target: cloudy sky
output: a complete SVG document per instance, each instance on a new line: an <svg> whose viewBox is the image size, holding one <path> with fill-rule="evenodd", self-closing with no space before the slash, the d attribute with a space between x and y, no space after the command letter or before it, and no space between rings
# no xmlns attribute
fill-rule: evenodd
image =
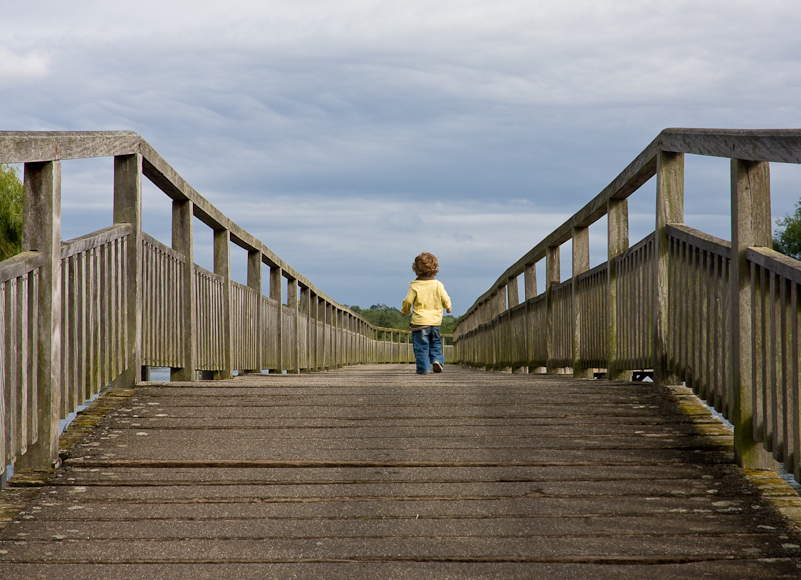
<svg viewBox="0 0 801 580"><path fill-rule="evenodd" d="M442 0L436 1L318 0L140 1L136 3L5 0L0 20L0 130L132 130L141 134L193 187L333 298L346 305L400 304L412 275L409 264L424 249L440 256L442 278L454 300L455 314L461 314L511 264L600 191L665 127L801 128L801 11L796 0ZM111 224L111 161L64 162L64 238L71 238ZM688 157L686 222L728 238L728 163ZM801 193L801 171L796 167L773 166L775 217L790 212ZM653 181L630 199L632 243L653 229ZM144 227L154 236L169 242L167 197L148 187ZM605 221L591 228L593 265L605 260ZM197 262L210 268L211 230L198 225ZM234 277L243 280L245 254L234 254ZM563 249L563 274L569 275L569 246Z"/></svg>

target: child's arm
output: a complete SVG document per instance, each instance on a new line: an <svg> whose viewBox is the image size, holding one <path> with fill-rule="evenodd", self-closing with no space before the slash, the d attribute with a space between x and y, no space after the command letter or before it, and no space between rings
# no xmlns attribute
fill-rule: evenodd
<svg viewBox="0 0 801 580"><path fill-rule="evenodd" d="M451 313L452 309L452 305L451 300L444 287L444 285L441 285L441 294L442 304L445 309L447 313Z"/></svg>
<svg viewBox="0 0 801 580"><path fill-rule="evenodd" d="M404 317L409 314L414 303L415 293L411 287L403 301L402 306L401 313Z"/></svg>

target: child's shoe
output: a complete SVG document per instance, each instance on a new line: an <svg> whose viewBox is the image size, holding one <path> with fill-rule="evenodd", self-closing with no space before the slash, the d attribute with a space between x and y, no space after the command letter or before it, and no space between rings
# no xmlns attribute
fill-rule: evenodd
<svg viewBox="0 0 801 580"><path fill-rule="evenodd" d="M443 371L443 364L438 361L434 361L432 364L433 372L436 373L442 373Z"/></svg>

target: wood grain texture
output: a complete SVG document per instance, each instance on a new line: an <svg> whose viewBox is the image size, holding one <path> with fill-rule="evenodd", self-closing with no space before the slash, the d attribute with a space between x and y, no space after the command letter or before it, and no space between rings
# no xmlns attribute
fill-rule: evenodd
<svg viewBox="0 0 801 580"><path fill-rule="evenodd" d="M799 535L767 498L794 506L782 485L760 473L750 480L731 463L731 436L686 389L453 369L437 376L417 377L408 365L359 367L312 375L251 375L220 383L149 384L125 394L100 397L78 426L83 435L65 437L66 465L35 494L10 511L16 522L0 529L0 574L4 577L45 577L55 566L62 578L219 577L220 571L243 577L374 578L648 578L656 580L690 577L773 579L796 577L801 558ZM751 481L763 480L762 495Z"/></svg>
<svg viewBox="0 0 801 580"><path fill-rule="evenodd" d="M138 153L141 139L137 133L129 131L92 131L56 132L0 131L0 163L23 163L111 156Z"/></svg>

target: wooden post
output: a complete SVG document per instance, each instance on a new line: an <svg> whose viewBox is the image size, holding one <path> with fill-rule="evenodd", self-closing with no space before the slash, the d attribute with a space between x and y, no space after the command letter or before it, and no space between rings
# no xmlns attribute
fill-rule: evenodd
<svg viewBox="0 0 801 580"><path fill-rule="evenodd" d="M331 308L331 304L324 300L322 307L322 319L324 324L323 328L322 355L322 366L323 370L329 370L334 367L332 365L333 347L332 332L333 322Z"/></svg>
<svg viewBox="0 0 801 580"><path fill-rule="evenodd" d="M43 254L46 261L40 269L38 285L37 356L36 364L37 404L38 442L29 445L26 453L16 460L16 470L49 470L54 467L58 459L58 442L61 400L61 331L62 309L61 274L61 161L51 161L24 164L23 225L22 251L36 251ZM0 466L5 471L5 461Z"/></svg>
<svg viewBox="0 0 801 580"><path fill-rule="evenodd" d="M590 261L589 250L589 227L581 227L572 229L572 287L573 333L573 378L593 379L593 369L585 367L581 362L582 354L582 345L581 326L582 316L591 316L591 313L582 311L582 299L579 289L577 279L580 274L589 270Z"/></svg>
<svg viewBox="0 0 801 580"><path fill-rule="evenodd" d="M275 341L276 345L277 361L277 368L270 368L268 372L275 373L281 373L284 367L283 338L283 304L282 285L283 277L281 268L273 265L270 269L270 284L269 295L271 299L277 303L277 316L275 320L271 321L272 332L268 339Z"/></svg>
<svg viewBox="0 0 801 580"><path fill-rule="evenodd" d="M319 371L320 367L318 357L319 353L318 348L319 341L318 330L319 302L318 295L314 292L310 291L309 306L309 368L313 371Z"/></svg>
<svg viewBox="0 0 801 580"><path fill-rule="evenodd" d="M525 264L524 275L524 291L526 303L525 326L526 354L529 355L532 347L531 340L533 335L530 326L530 314L531 310L528 301L537 297L538 293L536 267L536 263ZM535 367L527 366L521 368L520 372L528 373L533 371Z"/></svg>
<svg viewBox="0 0 801 580"><path fill-rule="evenodd" d="M656 210L656 231L655 236L656 256L654 270L655 283L653 339L653 360L654 382L660 385L672 385L681 384L680 378L668 370L668 341L669 269L669 249L667 231L667 224L683 223L684 215L684 154L661 151L657 155Z"/></svg>
<svg viewBox="0 0 801 580"><path fill-rule="evenodd" d="M519 295L518 281L517 277L507 279L507 298L508 308L510 309L520 304Z"/></svg>
<svg viewBox="0 0 801 580"><path fill-rule="evenodd" d="M554 319L555 315L554 308L553 287L560 283L560 246L554 246L546 248L546 309L547 343L546 348L547 356L546 373L555 373L559 369L551 362L555 357L555 329Z"/></svg>
<svg viewBox="0 0 801 580"><path fill-rule="evenodd" d="M511 350L509 354L510 360L513 365L511 369L513 373L519 373L524 372L525 367L518 366L514 366L515 361L515 349L514 345L516 340L521 340L525 341L526 338L525 333L519 337L515 335L514 324L512 319L512 315L510 312L509 323L509 342ZM520 304L518 281L518 277L512 277L507 280L507 303L510 310Z"/></svg>
<svg viewBox="0 0 801 580"><path fill-rule="evenodd" d="M292 316L292 322L294 329L294 339L289 346L290 352L290 360L286 361L288 364L287 373L298 374L300 365L299 356L299 327L298 312L299 308L298 293L299 285L297 279L291 278L287 280L287 306Z"/></svg>
<svg viewBox="0 0 801 580"><path fill-rule="evenodd" d="M197 341L195 286L193 249L193 202L186 200L172 202L172 247L185 257L180 283L181 303L181 310L179 320L181 327L182 344L178 346L182 352L183 367L171 369L171 381L195 381L196 357L195 345Z"/></svg>
<svg viewBox="0 0 801 580"><path fill-rule="evenodd" d="M485 330L487 302L480 302L476 307L474 314L476 321L476 359L473 366L486 370L487 369L486 354L486 348L487 334Z"/></svg>
<svg viewBox="0 0 801 580"><path fill-rule="evenodd" d="M132 225L132 232L127 241L126 265L125 270L126 278L124 282L127 307L125 341L127 353L126 369L114 381L114 387L131 388L141 379L143 371L142 364L141 336L142 326L142 292L141 283L142 251L142 172L143 159L140 154L114 157L114 200L113 215L114 223L128 223Z"/></svg>
<svg viewBox="0 0 801 580"><path fill-rule="evenodd" d="M756 469L774 469L772 457L756 439L753 419L756 395L752 378L753 358L753 348L751 280L747 256L748 246L770 247L772 242L771 229L769 164L765 162L755 162L732 160L731 165L732 242L731 249L731 357L731 384L732 418L736 459L743 468Z"/></svg>
<svg viewBox="0 0 801 580"><path fill-rule="evenodd" d="M341 368L343 365L343 354L342 323L342 313L340 309L332 305L333 314L332 318L334 329L334 342L332 350L333 354L333 368Z"/></svg>
<svg viewBox="0 0 801 580"><path fill-rule="evenodd" d="M501 322L499 317L507 310L507 288L504 286L498 289L496 294L493 295L492 300L493 307L491 317L492 321L491 324L492 332L491 332L493 348L492 349L493 356L492 361L492 365L495 370L511 372L511 367L504 367L501 363L507 358L507 354L503 352L504 342L500 336L501 330Z"/></svg>
<svg viewBox="0 0 801 580"><path fill-rule="evenodd" d="M224 278L223 285L222 305L223 325L222 331L223 347L223 368L214 371L214 379L229 379L233 377L233 308L231 296L230 259L230 230L223 229L214 231L214 272Z"/></svg>
<svg viewBox="0 0 801 580"><path fill-rule="evenodd" d="M608 280L607 303L608 312L607 349L608 362L607 374L608 380L617 380L630 381L632 377L631 370L623 369L619 359L619 354L617 338L619 324L617 306L618 277L616 267L616 257L626 251L629 246L629 233L628 204L627 199L610 199L607 206L608 222Z"/></svg>
<svg viewBox="0 0 801 580"><path fill-rule="evenodd" d="M300 371L307 371L313 366L310 362L311 358L311 346L310 342L311 332L311 296L309 287L301 286L300 293L299 312L305 315L305 322L298 320L298 350L299 354L298 367ZM304 360L300 360L300 354L305 351ZM300 348L301 342L305 343L305 349Z"/></svg>
<svg viewBox="0 0 801 580"><path fill-rule="evenodd" d="M528 300L537 296L537 290L536 263L525 265L524 277L525 287L525 299Z"/></svg>
<svg viewBox="0 0 801 580"><path fill-rule="evenodd" d="M262 254L260 250L248 251L247 274L247 283L248 287L254 290L256 295L255 320L255 340L256 344L249 348L255 348L256 355L255 359L256 364L254 369L244 369L246 374L260 374L263 366L262 354L263 350L262 345L262 316L263 316L261 304L262 288Z"/></svg>

